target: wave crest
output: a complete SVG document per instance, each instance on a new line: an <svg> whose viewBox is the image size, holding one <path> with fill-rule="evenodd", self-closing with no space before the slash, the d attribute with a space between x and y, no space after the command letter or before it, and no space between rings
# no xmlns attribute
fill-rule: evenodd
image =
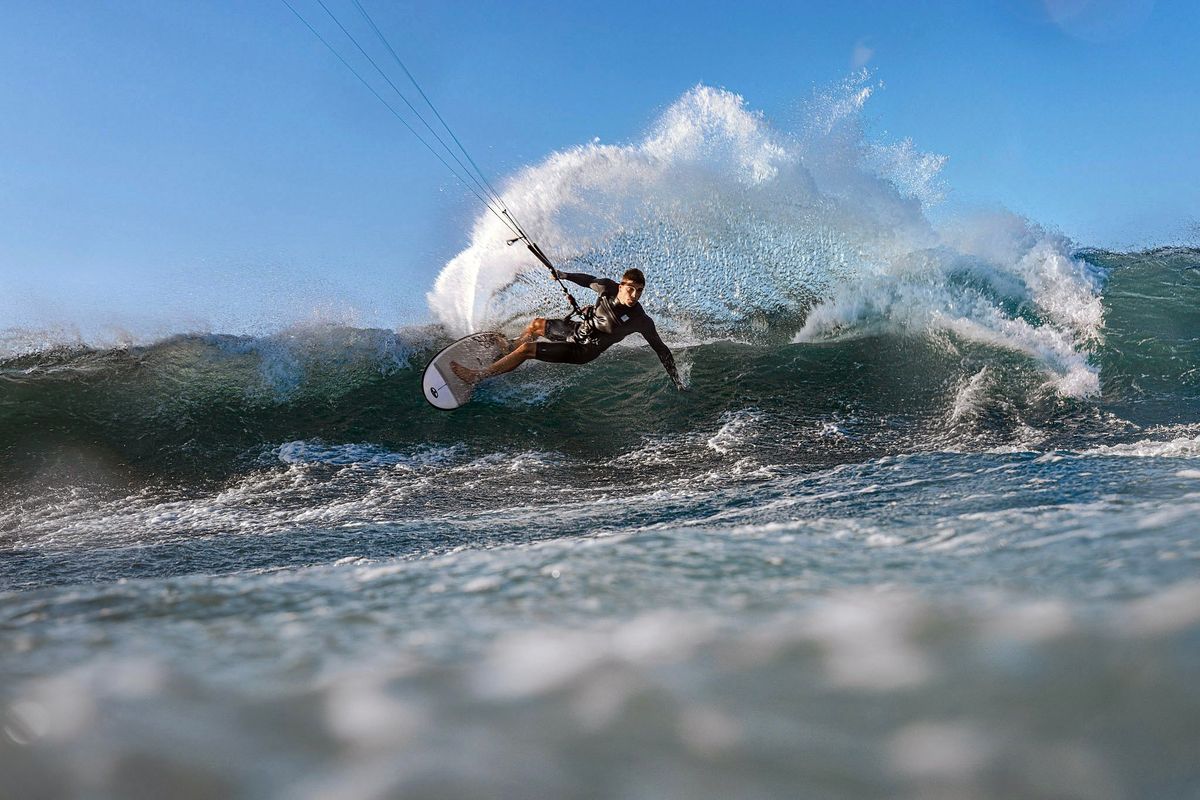
<svg viewBox="0 0 1200 800"><path fill-rule="evenodd" d="M1099 376L1089 357L1103 324L1099 272L1072 255L1070 242L1016 216L1001 214L934 226L924 212L945 194L939 175L946 157L919 152L910 139L891 144L870 141L861 117L876 87L864 71L810 103L803 125L796 133L777 129L734 92L697 85L667 109L642 140L626 145L588 144L555 154L511 177L504 196L548 252L567 269L610 275L639 266L651 281L644 303L674 338L761 339L764 335L810 341L861 329L923 334L944 331L1026 354L1042 363L1059 392L1079 396L1098 392ZM520 249L505 246L507 230L489 214L477 221L471 244L445 266L428 298L432 313L452 332L515 326L526 317L560 313L562 300L536 263Z"/></svg>

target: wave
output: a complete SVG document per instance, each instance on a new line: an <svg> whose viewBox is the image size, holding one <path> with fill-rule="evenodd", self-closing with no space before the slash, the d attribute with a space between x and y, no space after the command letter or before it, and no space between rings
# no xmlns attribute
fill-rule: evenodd
<svg viewBox="0 0 1200 800"><path fill-rule="evenodd" d="M731 338L755 342L781 336L811 343L879 333L937 332L1018 351L1037 360L1061 394L1082 397L1100 392L1099 371L1089 354L1102 329L1102 269L1072 253L1072 243L1012 214L992 214L935 225L926 213L945 193L938 174L946 158L919 152L910 140L882 143L871 140L861 117L876 87L864 71L833 91L813 98L797 130L779 130L732 92L698 85L674 103L639 141L623 145L593 143L557 153L513 176L504 187L505 197L550 254L568 269L612 276L637 266L650 278L643 304L679 338ZM531 315L555 313L560 303L540 266L518 248L507 247L507 228L486 213L477 220L470 245L446 265L428 298L435 317L452 332L512 326Z"/></svg>
<svg viewBox="0 0 1200 800"><path fill-rule="evenodd" d="M812 317L775 319L757 344L727 339L672 346L689 374L693 391L677 395L648 348L620 346L583 368L533 363L481 387L475 403L449 414L430 408L419 393L419 370L452 335L438 325L388 330L309 326L262 337L195 334L174 336L150 345L112 348L46 344L0 362L0 481L73 482L218 478L266 464L288 462L280 443L301 441L332 448L361 444L351 460L419 458L418 448L465 448L471 453L547 451L604 463L654 442L685 442L671 459L700 464L707 455L735 458L754 452L770 463L851 459L920 449L1089 449L1173 437L1146 427L1194 422L1200 403L1196 389L1197 343L1188 337L1189 314L1196 314L1200 252L1175 250L1132 254L1085 252L1080 256L1106 275L1103 320L1087 356L1102 376L1100 397L1071 398L1046 374L1044 358L1005 342L916 326L898 331L877 325L795 341L786 332L816 325Z"/></svg>
<svg viewBox="0 0 1200 800"><path fill-rule="evenodd" d="M1084 452L1084 455L1117 456L1184 458L1200 458L1200 436L1177 436L1169 440L1151 439L1112 445L1100 445Z"/></svg>

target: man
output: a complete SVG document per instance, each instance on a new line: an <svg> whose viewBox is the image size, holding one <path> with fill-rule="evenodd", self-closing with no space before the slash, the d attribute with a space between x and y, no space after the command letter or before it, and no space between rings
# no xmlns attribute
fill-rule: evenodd
<svg viewBox="0 0 1200 800"><path fill-rule="evenodd" d="M515 341L513 350L486 369L472 370L452 361L451 368L460 379L472 383L511 371L530 358L547 362L581 364L590 362L611 346L633 333L640 333L654 350L677 389L685 390L671 353L657 333L654 323L638 302L645 288L645 278L641 270L634 268L625 272L620 283L580 273L556 272L556 276L594 290L599 296L594 306L586 308L583 321L535 318ZM552 341L536 341L541 336Z"/></svg>

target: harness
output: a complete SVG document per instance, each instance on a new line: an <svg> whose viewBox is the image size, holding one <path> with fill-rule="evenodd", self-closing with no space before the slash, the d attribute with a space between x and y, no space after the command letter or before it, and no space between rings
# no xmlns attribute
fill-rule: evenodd
<svg viewBox="0 0 1200 800"><path fill-rule="evenodd" d="M623 321L621 313L614 307L613 297L601 296L595 304L584 307L566 316L567 321L577 313L581 319L579 326L571 339L579 344L590 345L599 344L602 335L611 335L619 324ZM632 317L632 312L626 318Z"/></svg>
<svg viewBox="0 0 1200 800"><path fill-rule="evenodd" d="M589 305L576 311L572 311L564 317L564 321L570 321L571 317L578 315L581 319L575 333L569 339L581 345L592 345L599 344L599 339L594 321L595 317L595 305Z"/></svg>

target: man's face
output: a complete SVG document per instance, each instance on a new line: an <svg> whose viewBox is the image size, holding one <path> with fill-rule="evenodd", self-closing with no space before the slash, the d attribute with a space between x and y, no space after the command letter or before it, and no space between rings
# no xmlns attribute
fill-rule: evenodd
<svg viewBox="0 0 1200 800"><path fill-rule="evenodd" d="M644 285L631 282L632 281L622 281L619 287L618 292L617 299L620 304L630 306L637 303L644 290Z"/></svg>

